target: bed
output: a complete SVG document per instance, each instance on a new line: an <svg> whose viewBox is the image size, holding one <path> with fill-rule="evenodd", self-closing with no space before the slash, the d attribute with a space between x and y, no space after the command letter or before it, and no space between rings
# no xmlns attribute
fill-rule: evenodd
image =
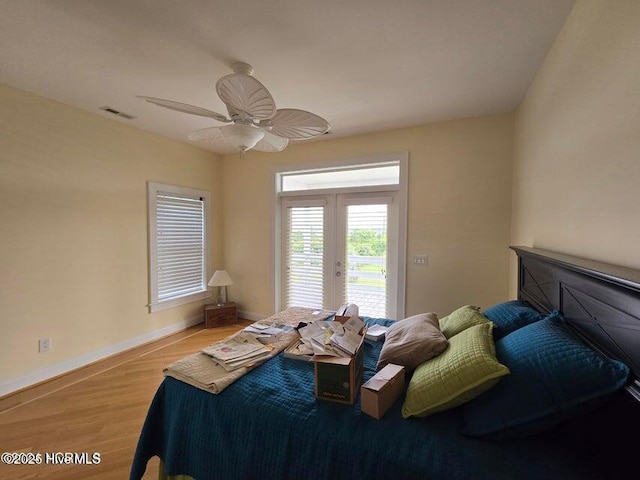
<svg viewBox="0 0 640 480"><path fill-rule="evenodd" d="M160 386L150 406L133 461L130 480L141 479L149 459L157 455L161 460L161 476L188 475L196 480L272 478L337 479L598 479L621 478L634 470L634 444L628 440L640 418L640 271L617 267L528 247L511 247L518 256L518 301L531 306L543 317L559 314L590 352L623 363L628 371L623 386L577 407L553 426L536 433L511 437L469 435L465 430L468 419L483 408L482 400L501 386L504 381L470 402L423 418L402 416L402 396L379 421L361 412L359 400L352 406L314 400L314 376L312 364L290 359L280 354L235 381L217 396L167 376ZM364 382L374 374L383 342L364 342ZM393 325L393 320L364 317L367 324ZM507 335L503 343L516 335Z"/></svg>

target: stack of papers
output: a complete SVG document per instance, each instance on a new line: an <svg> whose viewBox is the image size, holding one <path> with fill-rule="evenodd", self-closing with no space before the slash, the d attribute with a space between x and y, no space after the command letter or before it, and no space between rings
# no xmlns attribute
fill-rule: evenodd
<svg viewBox="0 0 640 480"><path fill-rule="evenodd" d="M336 321L329 322L325 321L315 322L308 325L298 330L301 337L300 341L297 347L298 351L305 352L303 355L328 355L338 357L349 357L355 355L356 351L362 340L362 331L364 324L359 317L355 316L343 324Z"/></svg>
<svg viewBox="0 0 640 480"><path fill-rule="evenodd" d="M279 335L283 333L287 333L293 331L294 327L288 325L274 324L268 324L257 322L244 328L244 331L255 335L261 337L266 337L270 336Z"/></svg>
<svg viewBox="0 0 640 480"><path fill-rule="evenodd" d="M297 360L310 361L313 356L313 349L309 346L300 338L296 341L290 346L284 350L283 355L288 358L296 359Z"/></svg>
<svg viewBox="0 0 640 480"><path fill-rule="evenodd" d="M269 357L272 347L269 345L265 345L251 335L240 335L216 343L202 350L202 352L210 356L214 361L228 371L232 371L242 367L252 366L256 363Z"/></svg>

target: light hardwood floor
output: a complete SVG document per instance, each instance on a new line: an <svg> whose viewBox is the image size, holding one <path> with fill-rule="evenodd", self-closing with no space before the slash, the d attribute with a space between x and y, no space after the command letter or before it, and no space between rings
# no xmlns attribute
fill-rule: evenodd
<svg viewBox="0 0 640 480"><path fill-rule="evenodd" d="M29 452L36 453L55 452L77 452L100 453L101 461L96 465L7 465L0 462L0 480L51 479L75 479L110 480L127 479L140 432L150 403L163 378L163 367L233 333L251 322L241 320L239 324L212 329L204 329L202 324L135 350L93 365L85 372L81 371L13 397L5 398L0 405L0 452ZM144 480L157 479L158 459L153 459L148 465Z"/></svg>

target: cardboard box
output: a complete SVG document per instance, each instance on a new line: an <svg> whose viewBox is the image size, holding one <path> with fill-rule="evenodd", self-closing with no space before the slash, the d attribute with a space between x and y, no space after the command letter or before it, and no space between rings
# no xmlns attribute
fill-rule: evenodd
<svg viewBox="0 0 640 480"><path fill-rule="evenodd" d="M315 356L311 359L314 363L315 379L315 395L316 399L329 401L346 404L354 404L357 398L362 383L364 350L363 346L364 340L364 335L354 356L350 357Z"/></svg>
<svg viewBox="0 0 640 480"><path fill-rule="evenodd" d="M388 410L402 393L404 389L405 379L405 367L393 364L388 364L364 384L361 389L361 410L365 413L379 420Z"/></svg>

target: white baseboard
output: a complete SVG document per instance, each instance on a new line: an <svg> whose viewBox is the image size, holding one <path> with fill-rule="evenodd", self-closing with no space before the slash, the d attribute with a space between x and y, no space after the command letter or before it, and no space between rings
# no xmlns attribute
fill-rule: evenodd
<svg viewBox="0 0 640 480"><path fill-rule="evenodd" d="M132 338L120 342L64 361L25 375L4 381L0 383L0 397L24 388L52 378L79 368L121 352L178 332L204 321L203 316L199 315L196 317L173 324L158 330L154 331Z"/></svg>

